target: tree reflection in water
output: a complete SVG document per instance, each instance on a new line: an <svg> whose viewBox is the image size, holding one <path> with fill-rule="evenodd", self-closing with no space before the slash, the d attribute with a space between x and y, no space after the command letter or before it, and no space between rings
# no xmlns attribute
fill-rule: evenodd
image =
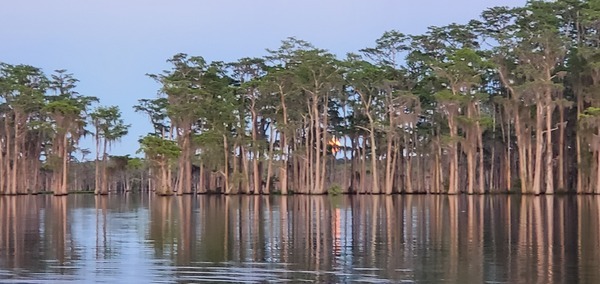
<svg viewBox="0 0 600 284"><path fill-rule="evenodd" d="M199 196L153 197L133 195L105 196L4 196L0 197L0 279L26 279L122 281L146 282L161 280L178 282L212 280L259 282L265 280L301 279L326 282L381 281L397 282L402 280L466 282L479 283L489 281L547 283L600 282L600 196L452 196L430 195L380 196Z"/></svg>

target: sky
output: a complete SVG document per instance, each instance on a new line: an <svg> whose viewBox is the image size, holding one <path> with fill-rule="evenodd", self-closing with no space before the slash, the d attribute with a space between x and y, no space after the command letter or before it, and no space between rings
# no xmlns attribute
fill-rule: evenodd
<svg viewBox="0 0 600 284"><path fill-rule="evenodd" d="M408 34L421 34L430 26L443 26L454 22L463 23L478 17L484 9L495 6L522 6L527 0L421 0L417 1L399 0L252 0L51 0L1 0L0 5L0 62L12 64L26 64L42 68L47 75L58 69L65 69L80 81L76 90L81 94L98 97L101 105L118 105L127 123L131 124L130 133L112 147L111 153L115 155L134 154L138 148L137 139L152 130L148 118L132 109L139 99L156 97L159 85L145 75L168 69L167 59L180 52L203 57L209 61L216 60L231 62L243 57L259 57L266 54L265 48L276 49L283 39L292 36L302 39L342 57L348 52L355 52L362 48L374 46L374 42L386 31L395 30ZM94 150L91 139L86 139L80 146Z"/></svg>

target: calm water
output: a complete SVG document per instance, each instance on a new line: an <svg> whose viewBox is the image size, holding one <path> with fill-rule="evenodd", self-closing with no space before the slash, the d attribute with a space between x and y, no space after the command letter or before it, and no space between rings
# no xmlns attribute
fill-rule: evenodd
<svg viewBox="0 0 600 284"><path fill-rule="evenodd" d="M138 283L240 282L249 283L314 281L333 283L365 282L369 283L406 282L433 283L600 283L600 197L590 196L521 197L517 196L339 196L335 197L319 196L268 197L262 196L191 196L162 198L134 195L101 197L79 195L66 197L36 196L0 197L0 283L52 283L79 282Z"/></svg>

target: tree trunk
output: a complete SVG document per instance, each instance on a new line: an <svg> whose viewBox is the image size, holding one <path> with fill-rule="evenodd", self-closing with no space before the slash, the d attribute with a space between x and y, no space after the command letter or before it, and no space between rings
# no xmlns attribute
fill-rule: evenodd
<svg viewBox="0 0 600 284"><path fill-rule="evenodd" d="M596 166L596 185L593 191L596 194L600 192L600 149L596 150L596 155L597 159ZM599 127L597 134L598 132L599 138L600 136L600 129Z"/></svg>
<svg viewBox="0 0 600 284"><path fill-rule="evenodd" d="M366 141L364 136L362 136L362 141L360 151L361 149L360 156L361 169L360 176L360 192L364 194L367 193L366 184L366 179L367 175L366 164L367 157L366 152Z"/></svg>
<svg viewBox="0 0 600 284"><path fill-rule="evenodd" d="M261 190L261 176L259 170L259 151L257 129L258 125L257 116L256 112L254 108L255 101L253 99L251 105L251 109L252 129L251 133L252 137L252 166L253 188L252 192L255 194L259 194Z"/></svg>
<svg viewBox="0 0 600 284"><path fill-rule="evenodd" d="M67 135L64 135L63 139L62 156L62 174L59 195L67 195L68 193L67 189L68 179L68 163L69 157L67 147L68 149L68 144Z"/></svg>
<svg viewBox="0 0 600 284"><path fill-rule="evenodd" d="M180 138L181 144L181 153L179 159L178 185L177 188L177 195L189 194L191 189L191 170L189 164L191 163L189 155L189 150L190 138L187 123L182 123L181 132L182 137Z"/></svg>
<svg viewBox="0 0 600 284"><path fill-rule="evenodd" d="M18 113L15 113L14 130L13 155L13 164L12 164L10 180L11 180L10 194L13 195L17 194L18 183L17 180L17 172L19 160L19 139L20 133L18 125L20 120Z"/></svg>
<svg viewBox="0 0 600 284"><path fill-rule="evenodd" d="M372 170L371 174L372 178L372 193L374 194L378 194L380 193L379 189L378 178L379 176L377 170L377 159L376 148L375 135L374 130L373 121L370 115L368 116L371 123L370 131L371 157L371 164Z"/></svg>
<svg viewBox="0 0 600 284"><path fill-rule="evenodd" d="M542 152L544 144L543 138L544 122L543 118L544 116L544 107L540 102L536 107L536 135L535 155L534 176L533 183L532 192L537 195L541 194L541 186L542 164L542 158L543 160ZM540 97L538 101L541 102Z"/></svg>
<svg viewBox="0 0 600 284"><path fill-rule="evenodd" d="M274 160L273 154L275 138L274 136L275 130L274 132L274 127L272 124L269 137L270 142L269 145L268 159L267 168L266 185L263 193L268 195L271 191L270 186L271 188L271 181L273 158Z"/></svg>
<svg viewBox="0 0 600 284"><path fill-rule="evenodd" d="M394 161L392 154L393 138L390 133L388 133L387 142L386 164L385 181L385 194L389 194L388 195L392 193L393 183L393 159Z"/></svg>
<svg viewBox="0 0 600 284"><path fill-rule="evenodd" d="M436 172L435 179L435 192L437 193L441 193L444 191L442 190L443 184L442 167L443 167L441 158L442 156L442 150L440 138L438 133L438 135L436 135L436 145L437 150L435 154L435 174Z"/></svg>
<svg viewBox="0 0 600 284"><path fill-rule="evenodd" d="M1 140L0 141L0 195L3 195L7 193L5 183L7 179L6 176L6 167L5 162L4 149L8 147L2 143L2 141L3 140L7 139L8 134L6 134L6 136ZM7 119L6 117L5 120Z"/></svg>
<svg viewBox="0 0 600 284"><path fill-rule="evenodd" d="M470 126L466 130L466 142L462 147L465 151L467 162L467 194L474 194L475 190L475 175L476 171L475 152L475 147L476 141L473 141L474 127ZM473 116L473 102L470 102L467 107L467 118L472 120Z"/></svg>
<svg viewBox="0 0 600 284"><path fill-rule="evenodd" d="M282 195L287 195L288 193L288 168L287 170L288 164L288 153L286 137L285 133L282 132L280 135L280 140L282 152L281 163L279 177L279 181L280 191Z"/></svg>
<svg viewBox="0 0 600 284"><path fill-rule="evenodd" d="M323 121L318 124L323 125L323 130L319 127L318 131L322 133L322 136L320 140L317 140L317 144L321 143L321 148L322 150L317 153L320 155L321 163L321 169L319 183L318 187L320 188L320 192L317 194L323 194L327 193L327 189L325 186L327 163L329 156L327 153L327 147L329 140L328 134L326 128L327 130L328 120L327 107L324 107L321 116ZM328 100L328 96L326 94L324 99L325 105Z"/></svg>
<svg viewBox="0 0 600 284"><path fill-rule="evenodd" d="M449 185L447 193L450 194L458 194L458 150L458 144L455 140L457 137L457 127L455 124L454 117L451 115L449 115L448 120L450 131L450 138L451 140L450 145L450 149L449 178Z"/></svg>
<svg viewBox="0 0 600 284"><path fill-rule="evenodd" d="M228 147L227 136L223 134L224 143L223 141L224 153L224 158L225 158L224 162L224 166L223 177L224 175L223 192L226 194L230 194L231 189L229 185L229 162L228 164L229 156L229 151Z"/></svg>
<svg viewBox="0 0 600 284"><path fill-rule="evenodd" d="M5 128L7 133L6 138L6 151L5 158L6 156L5 163L5 178L6 176L5 183L5 193L10 194L11 194L12 190L11 175L10 177L11 171L11 162L12 158L11 153L11 136L10 129L8 121L8 117L6 120L5 118Z"/></svg>
<svg viewBox="0 0 600 284"><path fill-rule="evenodd" d="M304 169L304 173L303 177L304 179L304 183L308 188L308 194L313 194L315 189L314 186L314 177L313 175L315 162L313 161L314 157L313 144L312 139L314 131L314 125L311 112L308 113L310 117L308 123L305 123L305 125L308 124L308 130L306 133L305 143L306 151L305 149L306 154L306 158L304 161L305 166ZM305 192L304 188L302 191Z"/></svg>
<svg viewBox="0 0 600 284"><path fill-rule="evenodd" d="M242 188L242 193L247 194L251 193L250 192L250 182L249 167L247 158L247 154L246 147L242 146L241 151L241 155L242 155L241 159L242 163L243 181Z"/></svg>
<svg viewBox="0 0 600 284"><path fill-rule="evenodd" d="M558 153L558 157L557 161L558 167L557 172L558 170L557 177L557 190L563 193L566 189L565 184L565 161L564 157L565 143L565 128L566 122L564 116L564 106L559 106L559 121L560 119L559 128L559 134ZM560 99L562 100L562 92L559 92L561 95Z"/></svg>
<svg viewBox="0 0 600 284"><path fill-rule="evenodd" d="M404 189L406 193L411 194L415 191L413 190L412 175L412 146L411 148L407 147L406 150L405 166L404 181L405 189ZM405 144L408 145L407 143L408 143L406 136L405 137Z"/></svg>
<svg viewBox="0 0 600 284"><path fill-rule="evenodd" d="M485 177L484 156L483 135L483 131L478 120L475 125L475 132L477 136L477 146L479 157L479 187L476 192L482 194L485 192ZM476 106L476 115L478 119L481 115L480 110L478 106ZM492 149L491 164L495 163L494 162L494 152ZM495 149L494 144L495 146L495 141L493 138L492 143L493 143L492 148ZM492 183L490 179L490 184Z"/></svg>
<svg viewBox="0 0 600 284"><path fill-rule="evenodd" d="M524 194L531 190L530 186L530 182L528 173L527 144L526 139L532 139L529 137L524 137L521 123L518 110L516 111L515 118L515 129L517 140L519 163L519 174L521 182L521 193Z"/></svg>
<svg viewBox="0 0 600 284"><path fill-rule="evenodd" d="M288 194L288 176L287 171L289 154L288 151L287 135L288 131L288 119L287 108L285 100L285 96L283 90L280 85L280 92L281 106L283 118L283 129L280 134L280 141L282 153L282 158L281 162L280 175L279 177L280 181L281 194L285 195Z"/></svg>
<svg viewBox="0 0 600 284"><path fill-rule="evenodd" d="M107 154L108 142L106 138L105 137L103 142L102 159L102 183L101 181L102 186L100 195L107 195L108 193L108 183L107 162Z"/></svg>
<svg viewBox="0 0 600 284"><path fill-rule="evenodd" d="M157 194L162 195L171 195L172 193L170 188L171 186L168 170L167 162L163 160L160 163L161 176L160 181L160 189L156 190Z"/></svg>
<svg viewBox="0 0 600 284"><path fill-rule="evenodd" d="M512 146L511 135L510 121L508 121L507 126L507 142L505 162L506 162L506 184L507 182L506 190L511 192L512 188L512 154L511 150Z"/></svg>
<svg viewBox="0 0 600 284"><path fill-rule="evenodd" d="M554 194L554 186L553 181L554 177L553 172L553 156L552 133L552 115L553 109L551 99L551 95L548 91L547 97L546 108L546 168L546 187L545 194Z"/></svg>
<svg viewBox="0 0 600 284"><path fill-rule="evenodd" d="M96 127L96 132L95 136L96 144L96 150L95 171L95 194L97 195L102 193L102 189L100 171L100 137L98 133L100 128Z"/></svg>
<svg viewBox="0 0 600 284"><path fill-rule="evenodd" d="M576 193L580 194L584 193L584 185L583 187L584 179L583 180L584 171L580 168L583 164L582 151L582 139L580 131L577 131L576 136L576 146L577 164L578 168L577 173L577 184ZM580 94L578 94L577 99L577 117L580 117L582 111L584 107L583 96Z"/></svg>
<svg viewBox="0 0 600 284"><path fill-rule="evenodd" d="M320 121L320 116L318 110L318 97L315 95L313 95L312 111L314 115L313 119L314 125L313 123L316 150L314 152L315 167L314 172L314 177L310 177L314 180L314 193L320 194L323 193L323 190L321 182L321 167L323 167L321 157L321 143L322 135Z"/></svg>
<svg viewBox="0 0 600 284"><path fill-rule="evenodd" d="M202 194L206 193L206 176L205 167L203 163L201 163L199 172L200 170L199 176L198 187L197 192Z"/></svg>

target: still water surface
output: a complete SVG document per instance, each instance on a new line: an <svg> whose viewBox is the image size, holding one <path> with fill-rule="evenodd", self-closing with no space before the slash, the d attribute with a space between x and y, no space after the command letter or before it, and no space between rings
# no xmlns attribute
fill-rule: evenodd
<svg viewBox="0 0 600 284"><path fill-rule="evenodd" d="M275 282L380 283L600 283L600 197L594 196L344 196L325 196L188 196L167 198L132 195L103 196L77 195L66 197L38 196L0 197L0 283L72 283L91 282L120 283L187 283L200 282L255 283Z"/></svg>

